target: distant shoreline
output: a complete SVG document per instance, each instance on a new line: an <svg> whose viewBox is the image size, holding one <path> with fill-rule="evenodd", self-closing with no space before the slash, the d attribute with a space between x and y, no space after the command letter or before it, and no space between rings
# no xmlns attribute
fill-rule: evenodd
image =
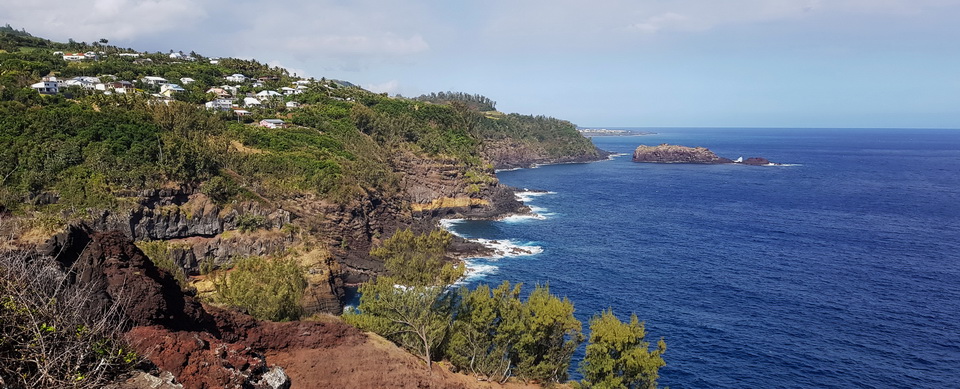
<svg viewBox="0 0 960 389"><path fill-rule="evenodd" d="M635 136L652 135L656 134L655 132L639 131L628 130L614 129L613 130L607 129L577 129L581 134L586 137L601 136Z"/></svg>

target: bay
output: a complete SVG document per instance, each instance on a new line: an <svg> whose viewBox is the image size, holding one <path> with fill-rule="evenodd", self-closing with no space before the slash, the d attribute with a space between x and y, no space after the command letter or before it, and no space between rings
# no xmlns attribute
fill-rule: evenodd
<svg viewBox="0 0 960 389"><path fill-rule="evenodd" d="M660 383L674 388L805 387L910 387L939 388L960 386L960 147L960 131L872 129L641 129L657 135L593 138L600 149L629 154L637 145L666 143L708 147L722 157L761 156L788 166L690 165L638 164L624 154L603 162L546 166L498 173L502 183L546 192L524 197L540 217L510 218L503 221L456 221L447 227L465 237L493 240L502 246L527 247L532 255L470 260L473 273L466 283L524 282L529 292L533 285L549 283L552 292L575 301L578 318L585 323L602 309L612 308L622 319L635 312L646 324L649 340L665 337L668 347Z"/></svg>

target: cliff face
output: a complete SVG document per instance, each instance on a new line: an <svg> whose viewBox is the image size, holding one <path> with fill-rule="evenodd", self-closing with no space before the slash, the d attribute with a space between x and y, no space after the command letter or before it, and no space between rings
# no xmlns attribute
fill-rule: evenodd
<svg viewBox="0 0 960 389"><path fill-rule="evenodd" d="M688 163L711 164L732 163L733 161L726 158L719 157L707 148L701 147L694 148L676 145L661 144L657 146L651 146L641 145L634 151L633 158L633 162L672 163Z"/></svg>
<svg viewBox="0 0 960 389"><path fill-rule="evenodd" d="M552 155L542 145L510 139L501 139L503 140L488 141L481 150L483 157L492 163L496 169L528 168L533 166L546 164L590 162L602 160L610 154L597 148L588 149L573 153L561 155Z"/></svg>

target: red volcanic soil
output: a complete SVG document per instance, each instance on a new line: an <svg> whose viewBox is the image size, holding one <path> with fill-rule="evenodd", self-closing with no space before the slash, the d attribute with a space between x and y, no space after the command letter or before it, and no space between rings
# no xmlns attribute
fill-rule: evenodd
<svg viewBox="0 0 960 389"><path fill-rule="evenodd" d="M510 383L506 385L477 381L474 377L450 372L443 364L435 364L430 372L422 361L377 335L364 333L333 316L324 316L317 320L280 323L260 321L242 313L201 304L194 298L183 293L172 276L157 267L121 232L95 233L80 225L52 238L40 251L52 255L74 274L73 282L90 284L101 292L102 299L91 304L118 302L123 306L130 328L125 337L131 346L160 370L171 372L185 388L251 388L255 389L302 388L522 388L539 386Z"/></svg>

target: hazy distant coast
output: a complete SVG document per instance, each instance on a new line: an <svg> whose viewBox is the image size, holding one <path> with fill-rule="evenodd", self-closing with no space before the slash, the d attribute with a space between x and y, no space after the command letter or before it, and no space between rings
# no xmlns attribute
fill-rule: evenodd
<svg viewBox="0 0 960 389"><path fill-rule="evenodd" d="M586 137L599 136L635 136L650 135L657 134L654 132L640 131L616 129L606 129L584 128L579 128L578 130L582 135Z"/></svg>

